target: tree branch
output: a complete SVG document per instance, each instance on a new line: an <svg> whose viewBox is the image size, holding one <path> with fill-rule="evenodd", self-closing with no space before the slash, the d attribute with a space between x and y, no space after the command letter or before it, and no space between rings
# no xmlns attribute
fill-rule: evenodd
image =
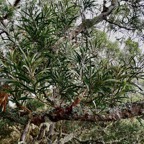
<svg viewBox="0 0 144 144"><path fill-rule="evenodd" d="M28 120L28 122L25 127L20 139L23 143L24 142L26 141L26 136L28 133L29 128L31 120Z"/></svg>
<svg viewBox="0 0 144 144"><path fill-rule="evenodd" d="M117 120L130 118L143 115L144 113L144 102L137 102L130 104L125 104L129 106L122 108L117 107L113 109L108 111L104 114L93 114L93 115L88 113L80 114L77 113L72 111L70 112L67 111L67 107L65 108L61 108L61 112L57 113L58 111L54 109L54 110L48 113L46 112L41 116L38 115L34 117L35 121L44 122L45 117L48 117L52 122L56 122L62 120L84 121L97 122L101 121L105 122L112 121L117 121ZM38 123L34 123L34 120L31 121L35 124L37 124ZM62 112L63 110L63 114Z"/></svg>
<svg viewBox="0 0 144 144"><path fill-rule="evenodd" d="M84 31L86 28L90 28L96 24L97 24L103 21L104 19L105 21L105 18L111 14L114 9L118 6L118 0L112 0L111 4L107 9L107 11L103 12L99 15L95 17L92 19L86 19L78 26L71 32L67 35L66 35L58 40L55 44L56 45L52 46L52 49L54 52L57 51L58 46L62 43L65 39L70 40L74 39L77 35Z"/></svg>
<svg viewBox="0 0 144 144"><path fill-rule="evenodd" d="M59 114L57 109L53 109L55 110L49 112L47 111L39 113L35 113L35 114L31 119L31 123L32 123L39 126L42 123L48 118L50 121L55 122L62 120L82 121L98 122L103 121L101 122L116 121L122 119L126 119L130 118L144 115L144 101L140 102L135 102L131 104L124 104L127 106L123 107L117 107L112 109L105 112L105 114L90 114L88 113L78 114L78 112L74 112L73 109L74 109L73 107L72 111L68 111L67 108L71 107L69 106L65 108L60 108L61 112L60 110ZM8 119L14 122L24 125L27 119L23 120L21 118L17 118L11 115L10 113L6 112L5 113L1 113L0 116L1 118Z"/></svg>
<svg viewBox="0 0 144 144"><path fill-rule="evenodd" d="M122 28L128 30L136 30L134 28L130 28L123 26L118 23L111 21L107 19L105 19L105 21L111 24L119 27L120 28Z"/></svg>

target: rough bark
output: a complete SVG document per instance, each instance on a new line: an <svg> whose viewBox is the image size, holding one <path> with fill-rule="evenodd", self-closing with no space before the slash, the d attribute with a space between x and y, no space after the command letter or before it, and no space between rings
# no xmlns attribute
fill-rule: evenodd
<svg viewBox="0 0 144 144"><path fill-rule="evenodd" d="M134 102L136 103L128 104L127 105L127 106L123 108L119 108L117 107L105 112L105 114L90 114L86 113L79 115L79 114L72 111L67 111L68 107L64 108L59 108L60 110L59 112L58 109L54 110L50 112L46 112L44 113L40 116L35 115L35 117L33 117L32 123L37 124L44 121L45 117L48 117L52 122L56 122L62 120L82 121L98 122L102 121L105 122L112 121L116 121L121 119L125 119L134 117L141 116L144 114L144 102Z"/></svg>
<svg viewBox="0 0 144 144"><path fill-rule="evenodd" d="M80 121L100 122L102 121L104 122L121 120L122 119L126 119L135 117L142 116L144 115L144 101L140 102L136 102L131 104L125 104L128 106L122 107L117 107L109 110L102 114L91 114L87 113L79 114L75 112L73 112L73 108L70 110L67 109L71 107L69 106L65 108L59 108L55 109L52 111L47 111L39 113L35 113L35 115L31 117L31 123L36 124L34 125L39 125L44 122L48 118L50 121L55 122L62 120ZM11 113L5 112L1 113L0 114L0 118L12 120L10 121L14 122L19 123L23 125L25 125L24 121L18 117L13 117Z"/></svg>

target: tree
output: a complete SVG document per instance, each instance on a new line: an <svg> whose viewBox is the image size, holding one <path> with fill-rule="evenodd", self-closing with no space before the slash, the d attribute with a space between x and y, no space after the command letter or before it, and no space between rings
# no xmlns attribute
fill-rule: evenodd
<svg viewBox="0 0 144 144"><path fill-rule="evenodd" d="M1 2L2 7L0 20L1 24L0 31L1 39L1 82L2 100L0 100L3 112L0 115L3 120L6 119L25 126L21 136L21 141L26 141L26 135L31 124L39 125L46 122L47 117L51 122L57 122L60 129L62 125L59 121L69 120L74 123L74 121L99 122L110 122L135 117L139 117L143 115L144 104L143 101L133 101L136 99L140 100L142 92L143 68L143 54L137 42L132 40L132 33L142 40L143 18L143 3L141 0L137 1L128 1L124 0L120 2L116 0L108 1L104 1L103 4L90 0L68 1L70 0L50 1L31 1L22 3L20 0L16 0L12 6ZM108 38L107 34L97 29L98 24L104 25L108 33L111 31L118 31L125 30L125 33L130 32L129 38L121 43L125 45L122 50L117 42L111 42ZM58 140L53 138L53 132L49 129L54 126L52 123L49 128L46 140L54 143L58 142L65 143L80 135L79 129L73 133L69 133L65 136L59 132ZM5 111L8 94L12 102L16 105L15 109L8 108ZM36 134L36 139L41 141L42 133L47 126L42 125L39 134ZM87 19L87 12L95 12L95 16L91 19ZM78 18L82 23L77 24Z"/></svg>

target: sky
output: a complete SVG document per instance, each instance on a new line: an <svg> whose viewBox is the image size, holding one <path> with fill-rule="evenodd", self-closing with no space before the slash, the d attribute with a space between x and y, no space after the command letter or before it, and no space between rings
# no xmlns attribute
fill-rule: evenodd
<svg viewBox="0 0 144 144"><path fill-rule="evenodd" d="M9 2L12 4L13 4L15 0L6 0Z"/></svg>

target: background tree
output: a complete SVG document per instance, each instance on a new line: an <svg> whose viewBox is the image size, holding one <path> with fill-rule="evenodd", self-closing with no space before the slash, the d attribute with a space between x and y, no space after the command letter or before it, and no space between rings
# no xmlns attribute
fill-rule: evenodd
<svg viewBox="0 0 144 144"><path fill-rule="evenodd" d="M67 0L55 1L28 1L22 3L20 0L16 0L12 6L1 1L1 33L1 65L0 69L1 73L1 102L2 111L0 115L2 122L13 124L19 124L23 131L21 132L20 141L30 142L57 143L59 142L64 143L68 142L83 143L97 142L101 143L106 142L126 142L124 136L118 137L116 132L114 133L117 138L113 138L112 135L102 137L102 133L107 133L116 125L118 130L123 126L130 128L132 126L128 126L120 119L125 119L135 117L142 119L144 105L142 93L143 79L143 55L142 51L139 47L139 43L132 40L135 35L141 40L143 39L143 1L105 1L101 4L91 0L81 0L71 1ZM111 42L107 35L112 31L120 33L123 30L127 36L127 40L119 39L124 48L120 48L119 42ZM15 105L15 110L9 107L5 110L8 94L10 99ZM100 134L94 137L94 132L98 132L98 128L103 128ZM90 19L87 18L89 12L93 13L93 17ZM138 129L141 133L144 129ZM98 30L99 26L103 31ZM87 129L91 130L86 134ZM139 127L136 122L135 127ZM48 121L48 124L42 124Z"/></svg>

